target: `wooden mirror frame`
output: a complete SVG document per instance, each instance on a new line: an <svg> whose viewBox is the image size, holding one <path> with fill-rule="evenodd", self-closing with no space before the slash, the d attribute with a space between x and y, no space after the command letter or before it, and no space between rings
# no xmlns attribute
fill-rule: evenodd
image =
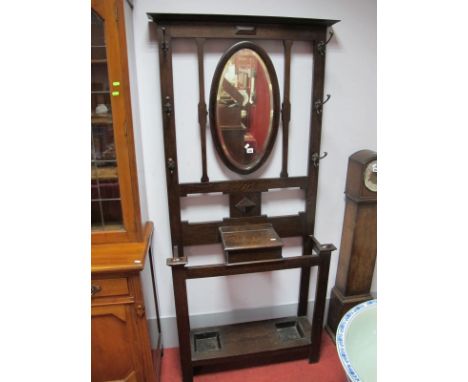
<svg viewBox="0 0 468 382"><path fill-rule="evenodd" d="M267 52L257 44L247 41L241 41L231 46L223 55L217 65L211 85L209 103L209 118L212 137L216 151L223 162L230 170L242 174L249 174L254 172L262 166L268 158L276 141L277 134L279 126L280 104L280 98L279 87L275 69L273 64ZM250 165L246 168L237 167L227 156L222 146L218 133L216 118L216 109L219 84L226 65L230 58L235 54L242 49L250 49L259 55L266 67L272 88L273 106L273 114L271 124L271 129L265 149L259 160L255 161L253 165Z"/></svg>

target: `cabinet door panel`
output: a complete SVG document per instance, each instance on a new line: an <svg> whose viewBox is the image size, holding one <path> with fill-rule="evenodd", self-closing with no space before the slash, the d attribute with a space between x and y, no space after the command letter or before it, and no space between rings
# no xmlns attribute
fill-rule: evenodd
<svg viewBox="0 0 468 382"><path fill-rule="evenodd" d="M130 307L126 305L112 305L106 306L92 307L92 382L127 381L141 381L142 379L137 377L140 373L138 369L138 365L134 358L135 352L135 337L132 325L131 312Z"/></svg>
<svg viewBox="0 0 468 382"><path fill-rule="evenodd" d="M92 0L91 7L92 30L91 51L91 132L91 181L92 243L101 243L139 240L141 232L141 223L133 135L125 31L125 15L121 0Z"/></svg>

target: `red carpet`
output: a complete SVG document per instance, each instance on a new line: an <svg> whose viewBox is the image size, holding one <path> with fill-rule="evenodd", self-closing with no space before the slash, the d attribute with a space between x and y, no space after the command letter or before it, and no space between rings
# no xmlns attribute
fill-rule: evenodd
<svg viewBox="0 0 468 382"><path fill-rule="evenodd" d="M327 334L323 331L322 338L322 344L321 357L319 362L314 364L310 364L305 360L296 361L273 364L238 370L200 374L194 377L194 382L293 382L300 381L323 382L346 382L346 377L341 365L334 344ZM164 349L164 355L162 361L161 382L181 382L181 374L179 360L178 348L171 348L169 349Z"/></svg>

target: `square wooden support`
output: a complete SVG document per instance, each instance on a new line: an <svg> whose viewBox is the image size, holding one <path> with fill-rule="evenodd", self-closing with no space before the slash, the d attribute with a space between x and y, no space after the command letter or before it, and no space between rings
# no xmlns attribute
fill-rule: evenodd
<svg viewBox="0 0 468 382"><path fill-rule="evenodd" d="M274 260L282 258L282 250L283 242L270 223L257 224L236 226L225 226L219 227L219 230L225 254L227 264L258 261Z"/></svg>

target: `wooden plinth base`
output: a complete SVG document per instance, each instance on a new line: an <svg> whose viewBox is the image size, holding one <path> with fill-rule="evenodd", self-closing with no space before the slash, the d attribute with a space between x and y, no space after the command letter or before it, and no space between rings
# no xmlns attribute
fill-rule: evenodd
<svg viewBox="0 0 468 382"><path fill-rule="evenodd" d="M192 355L192 363L193 367L200 366L215 365L227 367L235 365L239 360L243 364L247 359L250 364L254 361L262 362L262 358L267 358L271 361L276 358L281 361L291 358L307 358L310 351L311 326L308 319L302 316L291 317L213 327L191 330L190 336Z"/></svg>
<svg viewBox="0 0 468 382"><path fill-rule="evenodd" d="M329 307L327 320L325 328L330 337L335 341L336 331L339 323L344 314L357 304L373 299L373 296L370 294L347 296L343 295L335 286L331 292L331 297Z"/></svg>

